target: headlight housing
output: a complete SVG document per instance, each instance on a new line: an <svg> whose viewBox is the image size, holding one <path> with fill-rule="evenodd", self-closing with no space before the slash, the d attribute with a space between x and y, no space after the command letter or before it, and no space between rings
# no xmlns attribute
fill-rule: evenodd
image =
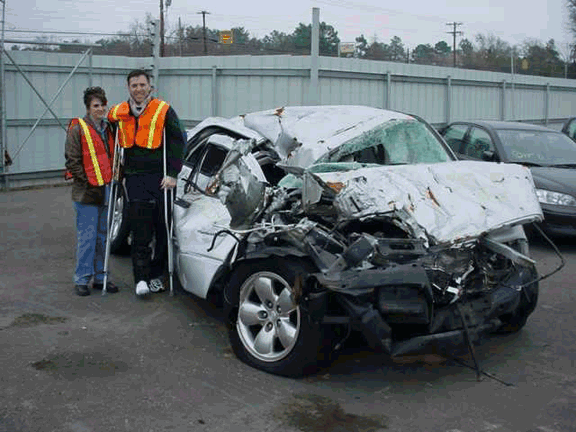
<svg viewBox="0 0 576 432"><path fill-rule="evenodd" d="M576 206L576 199L570 195L556 192L550 191L543 189L536 189L536 194L540 203L544 204L548 204L564 206Z"/></svg>

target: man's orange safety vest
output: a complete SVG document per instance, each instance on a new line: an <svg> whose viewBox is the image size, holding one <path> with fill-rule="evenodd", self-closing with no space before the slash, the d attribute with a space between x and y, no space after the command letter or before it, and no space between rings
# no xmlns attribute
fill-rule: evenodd
<svg viewBox="0 0 576 432"><path fill-rule="evenodd" d="M113 157L113 139L111 131L108 129L107 133L108 137L108 143L110 147L110 155L107 153L106 146L98 132L81 118L77 118L70 120L69 129L80 124L80 130L83 158L83 165L89 184L93 186L102 186L109 183L112 178L112 165L111 161ZM68 171L64 177L71 178L71 174Z"/></svg>
<svg viewBox="0 0 576 432"><path fill-rule="evenodd" d="M166 114L169 108L169 104L158 99L152 99L138 118L138 122L130 113L130 106L128 102L123 102L112 107L108 114L109 122L118 123L119 131L119 144L124 148L129 148L135 145L139 147L150 149L158 149L161 145L164 125Z"/></svg>

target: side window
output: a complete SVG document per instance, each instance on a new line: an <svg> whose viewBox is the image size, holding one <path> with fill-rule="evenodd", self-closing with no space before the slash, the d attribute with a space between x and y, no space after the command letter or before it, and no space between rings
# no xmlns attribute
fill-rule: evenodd
<svg viewBox="0 0 576 432"><path fill-rule="evenodd" d="M567 135L571 138L575 140L576 140L576 119L570 122L567 129Z"/></svg>
<svg viewBox="0 0 576 432"><path fill-rule="evenodd" d="M468 142L465 148L464 154L472 158L479 159L481 160L484 151L495 151L495 147L489 134L485 130L478 128L472 128Z"/></svg>
<svg viewBox="0 0 576 432"><path fill-rule="evenodd" d="M196 185L200 190L204 191L220 168L225 160L227 154L227 150L221 147L212 144L208 144L205 151L202 156L197 170L192 175L192 179Z"/></svg>
<svg viewBox="0 0 576 432"><path fill-rule="evenodd" d="M446 142L455 153L463 153L464 149L464 137L468 128L468 125L461 125L457 124L449 127L445 130L443 135Z"/></svg>

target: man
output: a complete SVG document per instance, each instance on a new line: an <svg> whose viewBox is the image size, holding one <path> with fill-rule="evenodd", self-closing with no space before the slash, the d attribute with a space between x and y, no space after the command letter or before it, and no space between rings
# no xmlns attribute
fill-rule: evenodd
<svg viewBox="0 0 576 432"><path fill-rule="evenodd" d="M167 237L164 216L164 189L171 190L176 186L176 179L182 165L182 155L185 143L184 133L174 109L165 102L153 97L149 74L143 70L133 70L127 77L129 100L111 108L108 117L111 122L117 123L119 144L124 149L124 175L129 204L129 216L133 239L131 247L136 296L146 297L152 292L164 290L162 279L166 266L167 248ZM155 241L153 259L150 244L155 236ZM166 173L164 173L164 163L166 163Z"/></svg>
<svg viewBox="0 0 576 432"><path fill-rule="evenodd" d="M72 120L68 127L65 146L67 177L73 180L72 198L76 212L77 242L76 267L74 277L76 295L85 296L91 294L88 285L92 279L94 289L102 290L104 277L104 258L107 233L107 186L112 179L113 137L106 119L107 107L107 100L104 90L99 87L89 87L84 92L83 101L86 107L86 117ZM108 281L107 292L116 294L118 287Z"/></svg>

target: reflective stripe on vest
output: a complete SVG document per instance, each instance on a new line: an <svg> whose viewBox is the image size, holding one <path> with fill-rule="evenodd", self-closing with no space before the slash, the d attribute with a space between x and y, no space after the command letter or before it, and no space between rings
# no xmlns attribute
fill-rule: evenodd
<svg viewBox="0 0 576 432"><path fill-rule="evenodd" d="M168 108L168 103L161 101L154 114L151 122L150 127L148 139L146 148L150 149L159 147L159 144L154 147L154 139L157 134L155 134L156 127L158 120L159 116L161 115L164 108L166 105L166 112ZM162 134L162 130L164 125L164 121L162 121L162 127L159 132L160 135ZM163 136L160 136L160 142L161 142Z"/></svg>
<svg viewBox="0 0 576 432"><path fill-rule="evenodd" d="M84 136L87 143L90 156L96 177L98 186L102 186L105 184L103 178L95 148L90 131L86 123L83 119L79 118L78 120L83 130Z"/></svg>

